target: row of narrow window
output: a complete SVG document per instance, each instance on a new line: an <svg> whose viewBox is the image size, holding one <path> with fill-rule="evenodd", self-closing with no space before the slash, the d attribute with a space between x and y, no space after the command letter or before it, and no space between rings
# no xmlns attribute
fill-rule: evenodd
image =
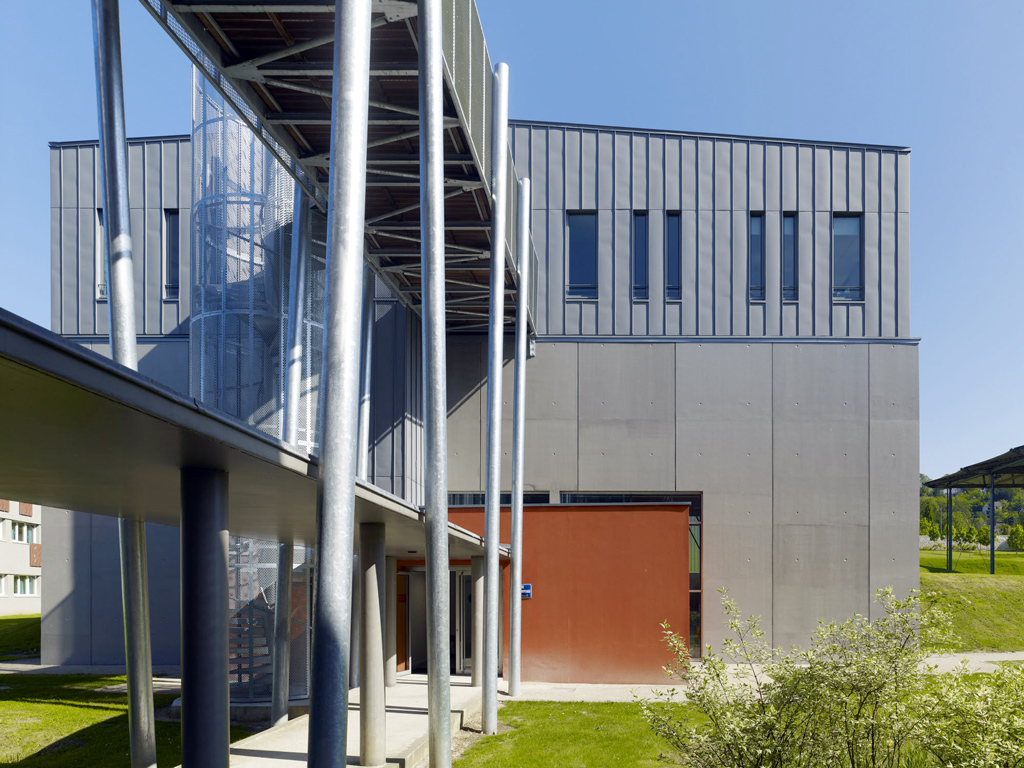
<svg viewBox="0 0 1024 768"><path fill-rule="evenodd" d="M170 300L178 299L180 290L180 213L178 209L166 209L164 213L164 298ZM106 251L104 212L102 208L97 208L96 247L95 251L96 299L107 299L107 283L105 249Z"/></svg>
<svg viewBox="0 0 1024 768"><path fill-rule="evenodd" d="M579 298L598 298L598 263L597 212L574 211L567 213L568 267L567 296ZM862 217L835 215L832 220L833 263L833 298L858 301L864 299ZM632 296L636 299L649 299L649 219L647 211L634 211L633 216L631 260ZM765 257L766 235L764 213L751 213L750 218L748 252L748 292L750 300L763 301L766 297L766 274ZM798 298L798 245L796 213L784 213L782 217L781 242L781 291L783 300L792 301ZM681 263L681 214L670 211L665 213L665 298L681 300L682 288Z"/></svg>

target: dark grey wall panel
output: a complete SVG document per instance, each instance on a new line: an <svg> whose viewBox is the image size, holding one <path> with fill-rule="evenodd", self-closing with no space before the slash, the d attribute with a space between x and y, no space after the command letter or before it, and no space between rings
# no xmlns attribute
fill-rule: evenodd
<svg viewBox="0 0 1024 768"><path fill-rule="evenodd" d="M190 204L191 154L187 137L129 140L129 199L137 301L137 325L140 335L188 334L183 325L188 316L190 260L189 256L188 215ZM51 245L51 261L55 287L53 330L74 336L106 335L108 307L97 295L97 283L101 282L102 270L97 274L96 265L102 265L102 243L99 236L97 209L102 207L98 169L98 150L96 142L51 144L51 205L60 221L60 234ZM179 298L164 299L166 246L165 211L182 210L179 262Z"/></svg>
<svg viewBox="0 0 1024 768"><path fill-rule="evenodd" d="M866 262L865 295L857 311L848 300L832 300L832 215L852 212L904 205L905 178L909 173L908 151L903 149L756 140L751 138L638 131L587 126L514 123L511 132L515 153L527 153L529 166L545 192L533 204L548 215L535 221L535 239L543 237L537 322L539 335L658 336L784 336L795 318L783 322L779 255L782 213L798 213L799 302L794 335L843 338L847 335L904 338L909 335L909 312L903 313L909 291L909 237L894 224L889 253L882 233L864 243L865 262L876 259L878 270ZM596 330L587 305L565 297L567 211L597 210L599 231ZM695 210L704 215L683 218L683 299L679 307L669 307L664 278L665 251L664 212ZM767 246L766 305L753 306L748 287L748 211L773 215ZM650 219L648 298L633 298L631 286L632 212L647 211ZM864 325L849 322L850 317L879 318ZM888 255L893 268L884 267Z"/></svg>
<svg viewBox="0 0 1024 768"><path fill-rule="evenodd" d="M85 514L65 510L42 507L42 522L46 532L42 542L44 560L49 564L46 570L46 583L42 593L41 660L43 664L90 664L92 655L90 626L91 594L91 557L88 527L77 524L77 519Z"/></svg>

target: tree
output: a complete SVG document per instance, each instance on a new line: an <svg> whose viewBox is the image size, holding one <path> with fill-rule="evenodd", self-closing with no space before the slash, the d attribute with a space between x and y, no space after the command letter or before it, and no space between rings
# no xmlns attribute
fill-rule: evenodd
<svg viewBox="0 0 1024 768"><path fill-rule="evenodd" d="M1019 524L1011 527L1008 539L1008 546L1011 550L1016 551L1024 550L1024 526Z"/></svg>

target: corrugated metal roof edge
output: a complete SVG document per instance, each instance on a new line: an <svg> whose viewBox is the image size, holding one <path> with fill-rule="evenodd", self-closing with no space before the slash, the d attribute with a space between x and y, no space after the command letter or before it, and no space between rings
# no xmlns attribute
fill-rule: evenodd
<svg viewBox="0 0 1024 768"><path fill-rule="evenodd" d="M510 128L517 126L530 126L579 129L596 131L639 134L655 134L686 137L727 139L781 144L864 149L874 149L908 154L912 151L910 147L894 145L810 140L731 134L670 130L637 128L577 123L530 120L510 119L509 124Z"/></svg>
<svg viewBox="0 0 1024 768"><path fill-rule="evenodd" d="M127 140L129 144L162 141L191 141L191 134L181 134L173 135L163 135L140 137L129 137ZM90 139L86 140L54 141L48 142L48 147L53 148L84 146L98 146L98 139Z"/></svg>

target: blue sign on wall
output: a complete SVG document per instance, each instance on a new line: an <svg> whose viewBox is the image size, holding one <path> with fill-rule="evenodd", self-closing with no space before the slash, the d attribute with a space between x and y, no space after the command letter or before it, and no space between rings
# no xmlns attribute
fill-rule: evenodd
<svg viewBox="0 0 1024 768"><path fill-rule="evenodd" d="M532 599L532 584L521 584L521 599Z"/></svg>

